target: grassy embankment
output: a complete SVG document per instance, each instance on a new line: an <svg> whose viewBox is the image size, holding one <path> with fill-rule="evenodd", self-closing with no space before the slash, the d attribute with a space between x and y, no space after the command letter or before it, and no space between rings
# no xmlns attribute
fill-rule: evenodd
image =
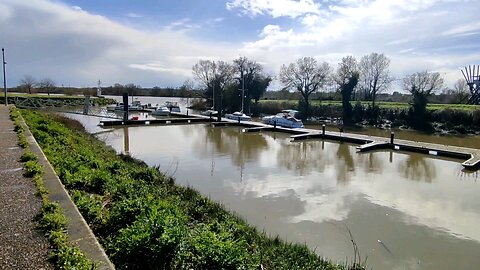
<svg viewBox="0 0 480 270"><path fill-rule="evenodd" d="M83 96L56 95L35 94L17 93L7 93L7 96L9 104L13 104L16 98L24 99L28 98L33 99L49 100L58 101L58 102L63 100L70 103L73 102L80 104L84 101L85 97ZM107 98L98 98L94 97L90 99L93 104L102 106L103 105L111 104L115 103L115 100ZM0 95L0 104L4 104L4 98L5 96L3 92Z"/></svg>
<svg viewBox="0 0 480 270"><path fill-rule="evenodd" d="M130 268L137 269L364 269L356 262L352 262L350 267L331 263L321 258L303 245L287 243L277 238L271 238L247 224L240 218L228 212L219 204L201 195L191 188L176 185L173 179L139 161L123 155L117 155L115 151L85 132L79 123L69 119L28 111L22 111L31 130L85 218L99 239L113 263L120 269Z"/></svg>
<svg viewBox="0 0 480 270"><path fill-rule="evenodd" d="M51 255L50 259L56 269L95 269L95 265L75 246L71 246L68 242L67 227L67 220L62 210L58 204L49 200L48 196L48 192L44 186L42 175L44 174L43 167L38 163L38 158L29 148L29 144L24 133L24 129L20 121L20 112L13 107L10 111L10 116L14 123L14 129L18 134L19 142L19 146L25 149L20 159L24 164L23 175L26 177L32 177L37 188L37 195L42 199L42 205L39 217L40 228L45 231L51 246Z"/></svg>

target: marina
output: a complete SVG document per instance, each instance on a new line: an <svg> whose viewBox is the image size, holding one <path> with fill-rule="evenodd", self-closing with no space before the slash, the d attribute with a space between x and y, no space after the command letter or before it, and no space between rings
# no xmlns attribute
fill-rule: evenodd
<svg viewBox="0 0 480 270"><path fill-rule="evenodd" d="M292 134L291 139L295 141L311 139L321 139L358 144L357 151L362 152L376 150L387 149L419 153L428 155L453 158L464 160L462 166L467 169L474 170L480 168L480 150L471 148L459 147L429 143L395 139L392 132L390 139L380 137L350 133L326 131L324 127L321 131L311 129L278 127L257 122L249 121L242 121L239 117L235 120L224 118L218 122L216 117L192 114L172 113L172 117L160 119L126 120L103 120L99 122L101 126L110 127L114 126L149 125L186 124L205 123L212 123L213 126L240 126L245 127L244 132L254 132L269 131L282 132Z"/></svg>

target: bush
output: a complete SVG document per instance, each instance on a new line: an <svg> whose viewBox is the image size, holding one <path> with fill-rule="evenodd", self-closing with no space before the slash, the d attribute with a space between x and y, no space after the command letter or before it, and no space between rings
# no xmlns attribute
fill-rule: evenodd
<svg viewBox="0 0 480 270"><path fill-rule="evenodd" d="M42 166L35 160L29 160L31 161L27 161L24 166L24 170L23 175L27 177L33 177L33 176L38 174L42 174L43 170Z"/></svg>
<svg viewBox="0 0 480 270"><path fill-rule="evenodd" d="M21 162L33 161L37 161L38 159L36 155L32 152L32 151L28 150L26 151L22 154L21 159L20 157Z"/></svg>
<svg viewBox="0 0 480 270"><path fill-rule="evenodd" d="M109 248L112 253L113 260L117 262L117 266L122 268L141 269L166 269L170 268L171 262L175 255L178 246L184 236L187 229L185 225L188 218L183 215L181 210L167 202L158 201L153 205L131 225L121 230L112 240L112 244Z"/></svg>

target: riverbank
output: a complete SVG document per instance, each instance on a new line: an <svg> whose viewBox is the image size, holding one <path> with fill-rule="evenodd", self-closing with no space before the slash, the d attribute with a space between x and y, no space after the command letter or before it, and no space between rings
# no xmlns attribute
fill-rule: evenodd
<svg viewBox="0 0 480 270"><path fill-rule="evenodd" d="M450 104L429 104L427 107L428 117L427 122L432 124L425 126L425 131L432 134L480 134L480 105ZM411 119L409 117L409 103L387 102L382 102L378 103L378 107L374 113L367 103L352 103L353 109L353 114L352 118L354 125L366 127L412 129L409 125ZM329 101L312 101L310 109L311 115L308 122L317 124L328 123L335 123L341 120L342 114L342 108L341 103ZM256 107L252 107L252 111L256 114L274 114L284 109L294 109L302 111L300 102L291 100L286 101L276 100L262 100ZM372 115L377 115L377 121L374 123L370 120Z"/></svg>
<svg viewBox="0 0 480 270"><path fill-rule="evenodd" d="M225 208L203 196L191 188L176 185L174 179L164 175L156 168L151 168L142 162L123 155L118 156L115 151L85 132L78 122L56 116L27 111L22 112L31 130L85 218L117 268L152 268L235 269L361 269L357 261L350 262L351 266L339 265L329 262L312 252L304 245L286 243L278 238L271 238L249 225L239 217L226 211Z"/></svg>

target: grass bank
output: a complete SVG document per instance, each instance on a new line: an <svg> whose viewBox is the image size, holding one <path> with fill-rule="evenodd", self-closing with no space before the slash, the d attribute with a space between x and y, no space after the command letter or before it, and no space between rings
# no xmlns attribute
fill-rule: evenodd
<svg viewBox="0 0 480 270"><path fill-rule="evenodd" d="M20 147L24 148L24 152L21 157L21 161L24 162L23 175L33 179L37 189L37 195L42 199L42 205L39 216L39 226L45 233L49 241L51 249L51 260L55 269L95 269L95 264L85 257L79 248L68 243L67 226L67 220L61 208L57 203L50 201L42 176L44 172L43 167L39 164L37 156L29 149L29 145L24 132L25 132L20 120L20 114L18 110L12 107L10 111L10 116L14 123L14 129L18 135Z"/></svg>
<svg viewBox="0 0 480 270"><path fill-rule="evenodd" d="M260 232L240 218L228 212L219 204L201 195L193 189L175 184L174 179L166 176L158 170L128 156L117 155L114 150L85 132L78 122L58 116L28 111L22 112L32 132L74 200L77 206L95 233L115 266L120 269L316 269L364 269L356 262L351 262L349 266L333 264L320 257L303 245L287 243L278 238L271 238Z"/></svg>
<svg viewBox="0 0 480 270"><path fill-rule="evenodd" d="M14 104L19 101L22 101L26 99L37 99L41 101L45 101L49 100L61 104L62 101L68 104L76 104L83 105L84 100L86 96L82 96L56 95L37 94L15 93L7 93L8 104ZM101 106L109 104L114 104L115 100L108 98L103 98L91 97L90 101L93 104ZM0 104L4 104L5 100L5 94L0 92Z"/></svg>

